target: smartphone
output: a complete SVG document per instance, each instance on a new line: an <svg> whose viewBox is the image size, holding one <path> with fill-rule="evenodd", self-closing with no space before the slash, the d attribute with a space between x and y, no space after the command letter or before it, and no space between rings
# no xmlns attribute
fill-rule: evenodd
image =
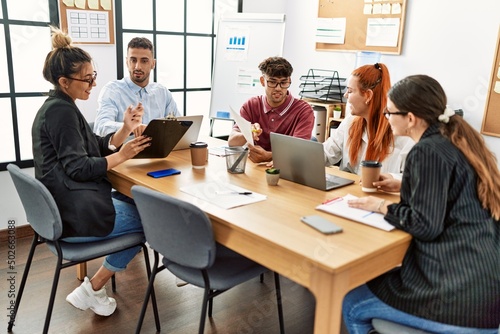
<svg viewBox="0 0 500 334"><path fill-rule="evenodd" d="M146 174L154 178L159 178L168 176L173 175L179 174L182 172L179 170L171 168L170 168L168 169L160 170L149 172Z"/></svg>
<svg viewBox="0 0 500 334"><path fill-rule="evenodd" d="M301 221L314 228L324 234L331 234L343 232L341 227L336 225L328 220L320 216L316 215L311 215L309 216L305 216L301 218Z"/></svg>

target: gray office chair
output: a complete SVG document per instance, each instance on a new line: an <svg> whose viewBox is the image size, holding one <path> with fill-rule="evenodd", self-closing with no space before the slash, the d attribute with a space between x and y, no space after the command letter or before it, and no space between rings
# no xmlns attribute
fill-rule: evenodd
<svg viewBox="0 0 500 334"><path fill-rule="evenodd" d="M374 328L374 330L370 331L369 334L430 334L422 330L409 327L396 323L387 320L377 319L372 319L372 325Z"/></svg>
<svg viewBox="0 0 500 334"><path fill-rule="evenodd" d="M139 233L130 234L106 240L87 243L69 243L59 240L62 233L62 223L59 211L51 194L41 182L32 176L22 172L20 168L13 164L9 164L7 168L11 176L25 211L28 222L35 232L18 292L13 312L10 317L8 325L8 332L12 331L21 300L36 247L44 242L48 247L58 258L54 275L43 332L47 334L49 326L61 269L69 267L113 253L141 245L143 250L148 278L151 273L148 251L143 240L143 235ZM155 316L155 320L159 325L159 320L154 290L151 294ZM113 292L116 287L113 283Z"/></svg>
<svg viewBox="0 0 500 334"><path fill-rule="evenodd" d="M199 333L203 334L208 303L208 316L212 317L212 306L213 298L225 291L235 286L245 282L268 271L268 269L225 247L215 242L211 222L202 210L191 204L153 190L140 186L132 186L132 193L142 220L147 242L154 251L155 261L137 327L135 333L140 333L150 293L153 287L156 274L166 269L181 279L193 285L204 288L204 295L201 316L199 326ZM280 330L284 334L284 326L279 278L278 274L274 272ZM159 266L159 254L163 255L163 265Z"/></svg>

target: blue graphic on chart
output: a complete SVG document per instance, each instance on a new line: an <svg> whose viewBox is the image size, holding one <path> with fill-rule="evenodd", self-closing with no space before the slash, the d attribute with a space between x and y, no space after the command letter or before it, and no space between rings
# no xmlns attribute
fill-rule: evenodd
<svg viewBox="0 0 500 334"><path fill-rule="evenodd" d="M241 28L242 27L235 28L229 28L223 38L225 38L224 55L225 60L232 61L245 61L248 56L248 47L250 40L249 31L249 27Z"/></svg>

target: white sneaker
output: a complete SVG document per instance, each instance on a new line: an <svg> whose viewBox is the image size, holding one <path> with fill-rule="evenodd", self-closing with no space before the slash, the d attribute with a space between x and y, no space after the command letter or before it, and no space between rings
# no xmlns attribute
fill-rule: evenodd
<svg viewBox="0 0 500 334"><path fill-rule="evenodd" d="M66 301L73 305L75 307L82 310L86 310L90 308L93 312L99 315L104 316L109 316L115 311L116 307L116 300L113 298L107 296L106 291L104 286L99 291L94 291L88 277L85 277L83 283L71 293L66 297Z"/></svg>

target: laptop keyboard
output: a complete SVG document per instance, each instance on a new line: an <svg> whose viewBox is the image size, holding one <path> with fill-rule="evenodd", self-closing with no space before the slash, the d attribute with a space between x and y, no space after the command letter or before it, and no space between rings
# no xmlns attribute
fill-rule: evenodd
<svg viewBox="0 0 500 334"><path fill-rule="evenodd" d="M339 185L339 182L336 182L336 177L330 174L326 174L326 183L327 187Z"/></svg>

